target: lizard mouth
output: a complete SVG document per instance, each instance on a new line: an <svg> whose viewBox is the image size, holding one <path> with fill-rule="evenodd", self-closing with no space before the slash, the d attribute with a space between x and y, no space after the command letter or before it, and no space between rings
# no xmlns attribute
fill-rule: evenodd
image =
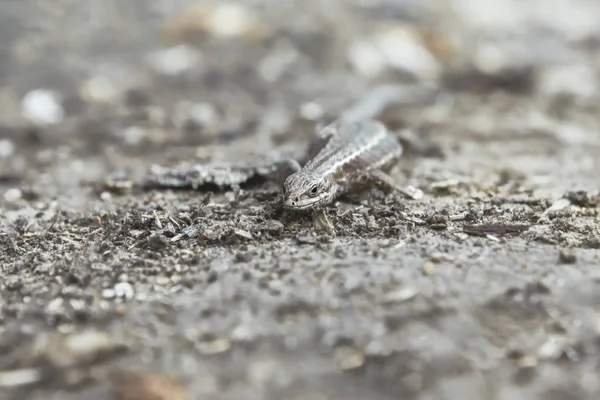
<svg viewBox="0 0 600 400"><path fill-rule="evenodd" d="M284 199L283 206L284 208L292 210L304 210L314 208L322 203L319 198L307 199L302 199L296 200L289 198Z"/></svg>

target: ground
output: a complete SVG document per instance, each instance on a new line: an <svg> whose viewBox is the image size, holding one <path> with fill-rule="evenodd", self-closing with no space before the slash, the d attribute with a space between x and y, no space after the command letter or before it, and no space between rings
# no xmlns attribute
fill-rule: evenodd
<svg viewBox="0 0 600 400"><path fill-rule="evenodd" d="M63 399L323 399L598 399L600 221L600 131L598 31L585 32L585 12L558 10L553 18L584 18L577 23L552 25L542 34L529 24L506 27L500 22L483 30L462 14L449 12L448 4L472 2L247 1L240 16L235 9L215 11L214 2L179 1L171 8L160 2L101 3L60 1L6 3L0 14L0 306L0 398ZM241 178L241 190L202 183L196 190L159 188L147 185L154 164L169 167L182 163L247 165L303 151L320 119L331 119L387 83L397 90L415 83L432 87L437 94L405 105L387 101L377 115L407 146L405 157L392 176L401 184L422 188L424 199L414 200L377 191L341 199L326 210L336 231L318 231L309 216L278 209L280 187L276 180ZM404 67L377 57L365 38L392 31L379 45L403 49ZM39 88L59 93L58 112L40 98L29 107L23 99ZM546 59L525 56L543 49ZM517 42L529 47L512 53Z"/></svg>

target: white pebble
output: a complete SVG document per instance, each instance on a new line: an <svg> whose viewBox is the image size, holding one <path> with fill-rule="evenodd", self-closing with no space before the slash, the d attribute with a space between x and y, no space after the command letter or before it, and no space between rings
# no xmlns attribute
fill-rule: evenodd
<svg viewBox="0 0 600 400"><path fill-rule="evenodd" d="M200 64L201 60L201 56L200 52L186 45L180 45L153 52L148 58L150 65L158 72L162 74L172 76L181 75L190 71Z"/></svg>
<svg viewBox="0 0 600 400"><path fill-rule="evenodd" d="M124 299L128 301L134 298L134 290L132 286L132 285L127 282L120 282L114 286L114 289L116 297L124 298Z"/></svg>
<svg viewBox="0 0 600 400"><path fill-rule="evenodd" d="M383 72L386 67L386 62L384 57L378 48L373 42L366 40L359 40L350 45L347 56L351 65L356 72L368 78L374 78Z"/></svg>
<svg viewBox="0 0 600 400"><path fill-rule="evenodd" d="M599 82L595 72L589 66L578 64L573 65L558 65L543 69L537 77L537 84L538 90L542 95L554 96L562 94L566 94L573 95L578 97L587 98L595 96L600 88Z"/></svg>
<svg viewBox="0 0 600 400"><path fill-rule="evenodd" d="M0 158L6 158L12 155L14 151L14 145L12 141L8 139L3 139L1 140L0 141Z"/></svg>
<svg viewBox="0 0 600 400"><path fill-rule="evenodd" d="M542 213L542 218L550 213L558 211L565 209L571 205L571 203L568 199L564 198L561 198L556 201L547 209Z"/></svg>
<svg viewBox="0 0 600 400"><path fill-rule="evenodd" d="M21 107L23 116L38 124L45 124L47 125L59 123L64 119L64 111L61 104L61 96L57 93L51 90L37 89L26 94L22 100Z"/></svg>
<svg viewBox="0 0 600 400"><path fill-rule="evenodd" d="M315 102L308 102L301 105L300 114L302 118L314 121L318 120L323 117L324 113L323 107L319 104Z"/></svg>
<svg viewBox="0 0 600 400"><path fill-rule="evenodd" d="M97 75L88 80L84 85L82 89L84 98L91 101L106 102L113 100L120 95L121 91L117 89L113 81L106 76L102 75Z"/></svg>
<svg viewBox="0 0 600 400"><path fill-rule="evenodd" d="M7 190L4 194L4 198L6 201L11 203L20 200L22 196L22 192L20 189L16 188L12 188Z"/></svg>
<svg viewBox="0 0 600 400"><path fill-rule="evenodd" d="M200 125L214 125L218 122L219 118L218 113L215 107L209 103L203 102L201 103L197 103L191 106L190 112L190 116L193 121Z"/></svg>
<svg viewBox="0 0 600 400"><path fill-rule="evenodd" d="M208 29L213 35L223 37L239 37L244 35L251 29L255 22L255 20L250 10L238 4L232 3L225 3L217 6L209 16L208 23Z"/></svg>
<svg viewBox="0 0 600 400"><path fill-rule="evenodd" d="M375 41L383 55L389 68L398 70L410 73L422 80L429 80L436 79L439 75L441 71L441 67L436 59L422 43L420 43L415 33L409 29L401 28L396 28L376 36Z"/></svg>
<svg viewBox="0 0 600 400"><path fill-rule="evenodd" d="M108 202L112 200L112 196L110 192L104 191L100 194L100 199L103 201Z"/></svg>
<svg viewBox="0 0 600 400"><path fill-rule="evenodd" d="M122 133L123 138L126 143L132 145L139 144L146 135L145 130L138 126L131 126L124 129Z"/></svg>

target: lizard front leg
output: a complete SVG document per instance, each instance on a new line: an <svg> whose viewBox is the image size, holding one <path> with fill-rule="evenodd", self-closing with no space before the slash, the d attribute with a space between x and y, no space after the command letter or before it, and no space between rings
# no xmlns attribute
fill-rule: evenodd
<svg viewBox="0 0 600 400"><path fill-rule="evenodd" d="M327 216L326 212L322 207L313 211L312 213L313 225L316 230L323 230L329 233L333 233L335 229L333 225Z"/></svg>

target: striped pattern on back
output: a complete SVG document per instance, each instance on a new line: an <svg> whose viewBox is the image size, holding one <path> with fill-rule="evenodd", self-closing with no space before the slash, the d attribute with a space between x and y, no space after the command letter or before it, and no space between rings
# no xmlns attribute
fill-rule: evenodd
<svg viewBox="0 0 600 400"><path fill-rule="evenodd" d="M338 125L338 129L318 155L305 166L305 170L320 176L332 174L341 169L346 172L359 171L367 172L368 170L388 167L388 164L393 163L402 153L402 147L395 137L389 133L386 127L377 121L369 120L347 123Z"/></svg>

